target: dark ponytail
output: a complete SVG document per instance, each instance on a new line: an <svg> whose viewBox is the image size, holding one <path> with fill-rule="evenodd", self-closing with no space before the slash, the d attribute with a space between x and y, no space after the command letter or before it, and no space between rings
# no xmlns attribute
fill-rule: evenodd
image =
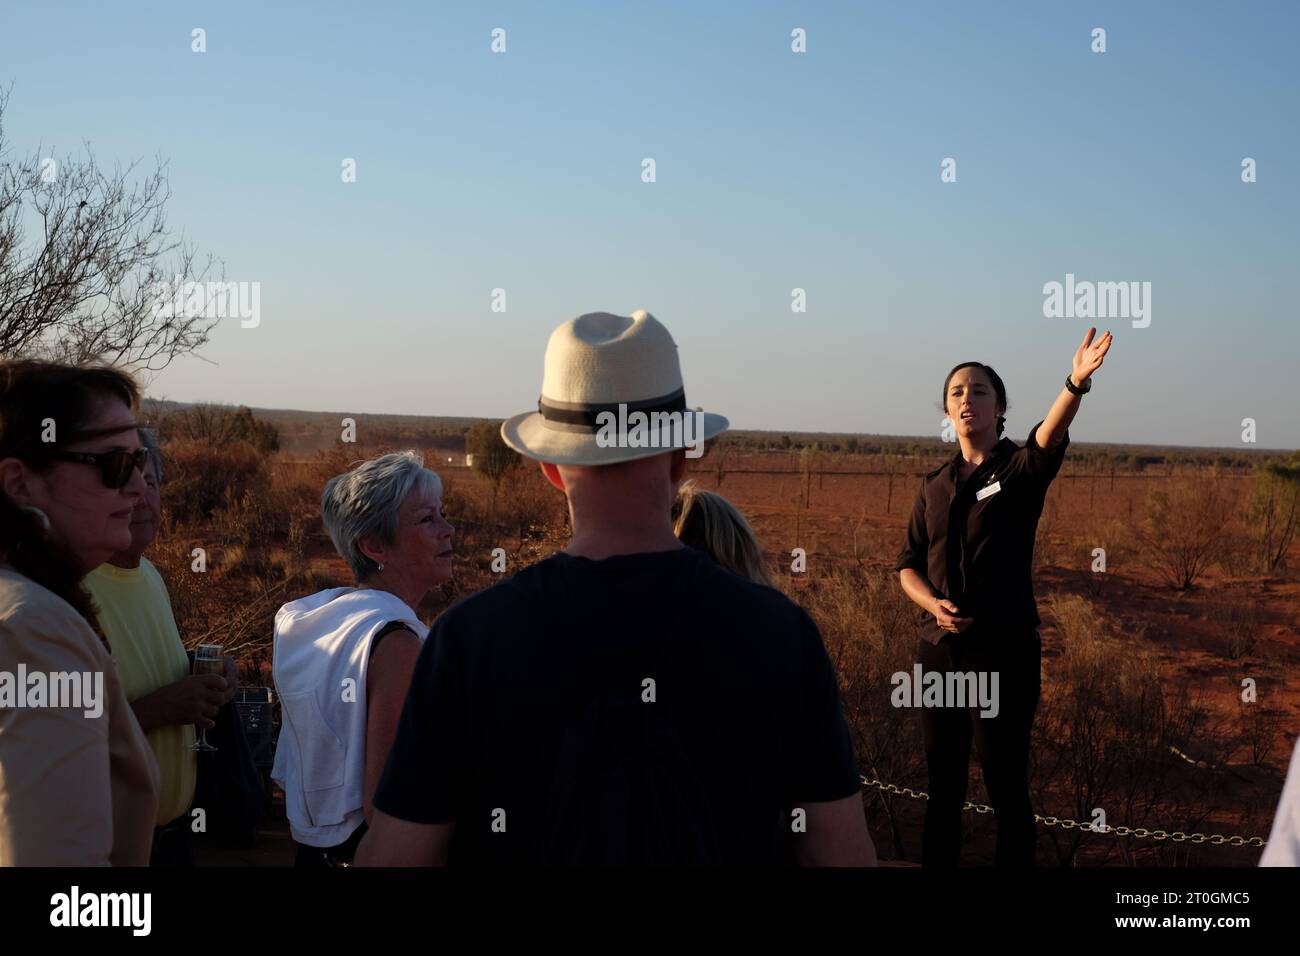
<svg viewBox="0 0 1300 956"><path fill-rule="evenodd" d="M0 459L17 458L39 473L53 465L52 453L84 431L94 397L115 396L134 409L139 399L138 387L127 374L108 367L81 367L29 360L0 362ZM0 490L0 560L69 603L103 639L94 605L81 583L85 573L75 555L48 534L47 523L40 513L20 507ZM55 442L41 442L47 418L56 425Z"/></svg>
<svg viewBox="0 0 1300 956"><path fill-rule="evenodd" d="M973 367L982 370L989 379L997 397L998 404L1005 410L1009 407L1005 385L1000 377L992 367L978 362L964 362L953 367L947 375L944 382L941 394L940 408L947 416L947 389L952 376L958 371L964 368ZM1000 414L997 418L996 435L1001 438L1005 428L1005 417Z"/></svg>

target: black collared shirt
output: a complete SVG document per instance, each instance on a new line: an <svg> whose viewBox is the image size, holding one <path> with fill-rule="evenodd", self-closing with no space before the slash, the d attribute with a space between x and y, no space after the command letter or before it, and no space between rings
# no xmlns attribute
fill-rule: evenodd
<svg viewBox="0 0 1300 956"><path fill-rule="evenodd" d="M1040 623L1032 583L1033 551L1037 526L1049 485L1060 469L1069 440L1068 432L1051 451L1043 451L1034 438L1040 423L1032 428L1024 447L1003 436L968 479L958 482L961 452L923 478L910 518L905 542L894 570L911 568L926 576L935 589L958 606L960 615L974 618L972 629L1035 627ZM921 636L936 644L945 634L928 614L928 624Z"/></svg>

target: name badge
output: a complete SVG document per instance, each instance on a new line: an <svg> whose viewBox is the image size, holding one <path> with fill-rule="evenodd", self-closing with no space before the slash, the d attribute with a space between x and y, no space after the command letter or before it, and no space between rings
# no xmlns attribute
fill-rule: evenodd
<svg viewBox="0 0 1300 956"><path fill-rule="evenodd" d="M995 482L986 486L978 491L975 497L977 502L993 495L1000 491L1000 482Z"/></svg>

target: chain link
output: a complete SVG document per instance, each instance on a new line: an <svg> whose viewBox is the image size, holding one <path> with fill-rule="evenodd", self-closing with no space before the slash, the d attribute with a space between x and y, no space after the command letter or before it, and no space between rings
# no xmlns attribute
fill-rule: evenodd
<svg viewBox="0 0 1300 956"><path fill-rule="evenodd" d="M1200 844L1263 847L1267 842L1264 838L1256 837L1213 835L1175 831L1171 833L1161 829L1153 830L1123 826L1095 826L1091 823L1080 822L1064 818L1035 814L1035 821L1048 826L1059 826L1065 829L1077 828L1090 832L1153 839L1157 841L1168 840L1176 843L1189 842ZM898 786L862 776L863 784L883 791L916 799L930 799L926 792ZM993 812L992 806L966 801L963 806L963 811L972 811L983 814Z"/></svg>

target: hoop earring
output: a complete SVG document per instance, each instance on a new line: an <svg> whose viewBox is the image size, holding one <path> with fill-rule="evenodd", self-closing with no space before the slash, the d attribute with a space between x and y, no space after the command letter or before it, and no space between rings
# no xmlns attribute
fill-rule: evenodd
<svg viewBox="0 0 1300 956"><path fill-rule="evenodd" d="M34 516L41 527L44 534L48 534L51 530L51 523L47 514L41 509L35 506L22 506L20 510Z"/></svg>

